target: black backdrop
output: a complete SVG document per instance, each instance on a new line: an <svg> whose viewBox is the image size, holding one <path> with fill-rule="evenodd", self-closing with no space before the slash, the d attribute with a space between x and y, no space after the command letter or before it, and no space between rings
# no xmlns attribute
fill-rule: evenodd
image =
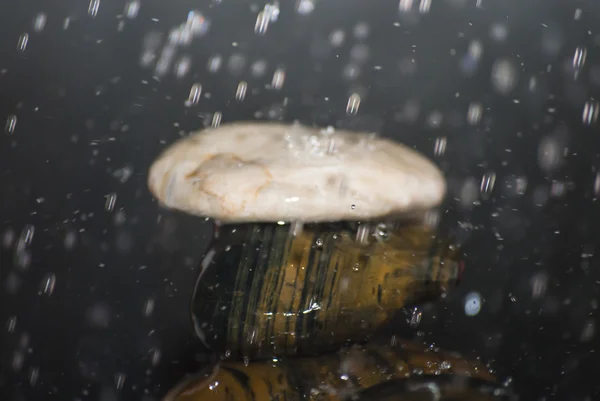
<svg viewBox="0 0 600 401"><path fill-rule="evenodd" d="M210 124L214 112L222 112L223 122L263 118L377 131L413 146L435 160L448 176L449 192L441 223L464 243L468 266L464 282L440 304L425 312L418 328L407 327L401 313L391 332L483 358L515 385L523 400L600 400L596 376L597 313L600 279L598 255L599 216L595 185L600 139L600 123L592 121L600 86L600 6L595 1L435 0L426 12L400 13L397 1L320 0L312 12L298 12L293 2L282 2L278 19L270 24L265 35L254 34L255 19L265 3L241 1L143 1L135 19L124 16L125 1L101 0L96 17L89 16L87 2L68 0L52 2L5 0L0 5L0 116L8 122L0 137L0 324L0 400L157 400L181 376L203 364L202 350L191 329L188 307L198 264L211 236L210 222L159 209L146 188L146 170L158 152L184 133ZM140 65L146 37L163 34L185 21L190 10L199 10L209 22L208 32L177 52L175 63L182 57L190 62L189 72L153 78L155 65ZM483 302L479 314L467 316L463 307L469 294L478 294ZM194 82L202 83L204 93L197 106L183 106ZM285 83L280 90L266 88L277 67L285 68ZM346 107L350 93L362 95L357 115L347 115ZM209 58L220 55L224 65L215 73L206 69ZM244 101L234 100L240 80L249 83ZM330 35L338 29L346 33L343 45L336 47ZM19 36L28 32L27 46L18 50ZM434 155L435 142L446 144L445 153ZM591 115L587 124L582 119L586 102Z"/></svg>

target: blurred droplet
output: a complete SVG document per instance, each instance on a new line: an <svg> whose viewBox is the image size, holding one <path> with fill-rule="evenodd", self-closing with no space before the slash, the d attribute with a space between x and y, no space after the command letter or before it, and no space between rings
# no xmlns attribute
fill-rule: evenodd
<svg viewBox="0 0 600 401"><path fill-rule="evenodd" d="M315 6L315 0L296 0L296 9L299 14L301 14L305 15L310 13L314 10Z"/></svg>
<svg viewBox="0 0 600 401"><path fill-rule="evenodd" d="M267 69L267 62L264 60L257 60L252 64L251 69L251 73L253 77L258 78L262 77L265 73Z"/></svg>
<svg viewBox="0 0 600 401"><path fill-rule="evenodd" d="M496 179L496 175L494 172L490 172L483 175L480 186L480 192L485 195L490 194L493 190L495 185Z"/></svg>
<svg viewBox="0 0 600 401"><path fill-rule="evenodd" d="M593 319L589 319L589 320L585 322L583 329L581 333L580 340L582 342L587 342L591 340L594 337L595 333L595 322Z"/></svg>
<svg viewBox="0 0 600 401"><path fill-rule="evenodd" d="M102 303L97 303L88 309L87 314L87 319L90 326L97 328L107 328L110 323L112 315L110 308L106 304Z"/></svg>
<svg viewBox="0 0 600 401"><path fill-rule="evenodd" d="M117 196L117 194L116 193L112 193L106 196L105 206L105 209L110 212L112 212L113 211L116 204Z"/></svg>
<svg viewBox="0 0 600 401"><path fill-rule="evenodd" d="M124 373L117 373L115 376L115 387L117 391L121 391L123 388L125 382L126 376Z"/></svg>
<svg viewBox="0 0 600 401"><path fill-rule="evenodd" d="M495 40L500 42L505 41L508 35L508 29L504 24L496 23L491 25L490 30L490 36Z"/></svg>
<svg viewBox="0 0 600 401"><path fill-rule="evenodd" d="M332 31L329 37L329 42L332 46L337 47L341 46L344 42L345 38L345 34L343 30L337 29L339 30Z"/></svg>
<svg viewBox="0 0 600 401"><path fill-rule="evenodd" d="M538 298L543 297L546 291L548 283L548 275L542 272L536 274L531 278L532 292L532 296L534 299Z"/></svg>
<svg viewBox="0 0 600 401"><path fill-rule="evenodd" d="M257 35L264 35L267 31L270 20L270 16L264 11L260 11L258 15L256 21L254 30Z"/></svg>
<svg viewBox="0 0 600 401"><path fill-rule="evenodd" d="M410 326L414 328L416 328L420 323L422 319L422 312L419 307L415 307L412 312L411 318L410 321Z"/></svg>
<svg viewBox="0 0 600 401"><path fill-rule="evenodd" d="M88 8L88 15L89 15L93 18L95 18L97 15L99 8L100 4L100 0L90 0L90 2Z"/></svg>
<svg viewBox="0 0 600 401"><path fill-rule="evenodd" d="M502 59L495 62L492 67L492 75L491 75L493 87L502 94L507 94L513 90L516 86L518 79L518 74L516 69L514 65L510 60Z"/></svg>
<svg viewBox="0 0 600 401"><path fill-rule="evenodd" d="M70 250L71 250L75 247L77 239L77 235L76 231L72 230L66 233L64 241L64 245L65 249Z"/></svg>
<svg viewBox="0 0 600 401"><path fill-rule="evenodd" d="M419 8L419 12L423 14L429 12L431 7L432 0L421 0L420 3Z"/></svg>
<svg viewBox="0 0 600 401"><path fill-rule="evenodd" d="M160 363L161 356L161 352L160 349L156 348L150 349L151 365L155 367Z"/></svg>
<svg viewBox="0 0 600 401"><path fill-rule="evenodd" d="M582 116L582 120L585 125L591 125L597 123L598 117L600 110L600 103L596 100L588 100L585 104L583 110Z"/></svg>
<svg viewBox="0 0 600 401"><path fill-rule="evenodd" d="M244 55L240 53L235 53L230 56L227 64L227 68L232 75L240 75L244 69L246 65L246 59Z"/></svg>
<svg viewBox="0 0 600 401"><path fill-rule="evenodd" d="M190 70L191 66L191 59L189 56L186 56L182 57L176 62L175 67L175 74L177 78L182 78L188 74Z"/></svg>
<svg viewBox="0 0 600 401"><path fill-rule="evenodd" d="M243 101L246 95L247 91L247 87L248 85L246 81L240 81L237 88L235 97L237 101Z"/></svg>
<svg viewBox="0 0 600 401"><path fill-rule="evenodd" d="M413 0L400 0L399 3L399 11L402 12L407 12L411 10L413 5Z"/></svg>
<svg viewBox="0 0 600 401"><path fill-rule="evenodd" d="M9 134L13 134L15 130L17 123L17 116L15 115L9 115L6 121L5 126L5 132Z"/></svg>
<svg viewBox="0 0 600 401"><path fill-rule="evenodd" d="M346 113L349 115L356 115L360 106L361 99L359 95L356 93L354 93L349 97L348 102L346 108Z"/></svg>
<svg viewBox="0 0 600 401"><path fill-rule="evenodd" d="M572 63L574 78L577 79L579 75L585 64L587 57L587 48L583 46L578 46L575 51L573 57Z"/></svg>
<svg viewBox="0 0 600 401"><path fill-rule="evenodd" d="M469 106L467 114L467 120L470 125L476 125L480 123L482 117L483 111L483 106L479 103L471 103Z"/></svg>
<svg viewBox="0 0 600 401"><path fill-rule="evenodd" d="M33 23L33 28L35 32L42 32L45 27L47 19L47 17L45 13L40 13L36 15L36 16Z"/></svg>
<svg viewBox="0 0 600 401"><path fill-rule="evenodd" d="M447 145L447 138L445 137L438 137L440 138L436 138L434 146L434 154L437 156L443 156L445 153Z"/></svg>
<svg viewBox="0 0 600 401"><path fill-rule="evenodd" d="M279 68L275 70L272 80L271 85L273 88L278 90L281 89L285 81L285 71L283 68Z"/></svg>
<svg viewBox="0 0 600 401"><path fill-rule="evenodd" d="M192 85L188 98L185 103L186 106L189 107L197 105L200 99L200 97L202 93L202 85L198 83L196 83Z"/></svg>
<svg viewBox="0 0 600 401"><path fill-rule="evenodd" d="M8 318L7 325L7 331L10 333L14 332L17 322L17 317L15 316L11 316Z"/></svg>
<svg viewBox="0 0 600 401"><path fill-rule="evenodd" d="M466 179L461 187L459 194L459 199L460 203L463 208L468 209L478 200L479 196L479 192L477 184L476 179L472 177Z"/></svg>
<svg viewBox="0 0 600 401"><path fill-rule="evenodd" d="M155 306L155 303L154 299L150 298L145 301L143 312L145 317L149 317L153 314Z"/></svg>
<svg viewBox="0 0 600 401"><path fill-rule="evenodd" d="M128 2L127 2L125 6L125 10L124 12L126 17L130 19L133 19L137 17L141 4L139 0L132 0Z"/></svg>
<svg viewBox="0 0 600 401"><path fill-rule="evenodd" d="M29 35L28 33L24 33L18 38L17 45L17 49L20 53L21 52L25 51L29 40Z"/></svg>
<svg viewBox="0 0 600 401"><path fill-rule="evenodd" d="M13 353L13 356L11 364L12 368L16 371L20 371L22 368L24 363L25 357L24 353L22 351L18 350Z"/></svg>
<svg viewBox="0 0 600 401"><path fill-rule="evenodd" d="M465 298L464 308L466 316L475 316L480 312L481 308L481 295L477 292L470 292Z"/></svg>
<svg viewBox="0 0 600 401"><path fill-rule="evenodd" d="M368 24L364 22L359 22L361 23L356 24L353 30L354 37L358 40L364 40L368 38L370 32L370 28Z"/></svg>
<svg viewBox="0 0 600 401"><path fill-rule="evenodd" d="M211 126L212 128L216 128L220 126L222 118L222 113L220 112L215 112L213 115L212 121L211 122Z"/></svg>
<svg viewBox="0 0 600 401"><path fill-rule="evenodd" d="M562 164L564 152L564 148L554 136L548 136L542 139L538 147L538 163L541 169L546 173L550 173L557 169Z"/></svg>
<svg viewBox="0 0 600 401"><path fill-rule="evenodd" d="M29 382L32 387L36 385L39 375L39 367L30 367L29 372Z"/></svg>
<svg viewBox="0 0 600 401"><path fill-rule="evenodd" d="M214 73L218 72L222 64L222 58L220 55L216 55L209 58L207 65L209 72Z"/></svg>
<svg viewBox="0 0 600 401"><path fill-rule="evenodd" d="M48 296L52 295L55 289L57 278L56 280L56 275L53 273L47 273L42 280L40 288L40 294L48 295Z"/></svg>

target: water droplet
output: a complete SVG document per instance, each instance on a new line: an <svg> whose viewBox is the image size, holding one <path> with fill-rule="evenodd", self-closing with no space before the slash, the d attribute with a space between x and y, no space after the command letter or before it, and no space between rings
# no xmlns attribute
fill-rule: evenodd
<svg viewBox="0 0 600 401"><path fill-rule="evenodd" d="M143 312L145 317L149 317L153 314L155 306L155 302L154 299L150 298L148 299L147 299L144 305L144 309Z"/></svg>
<svg viewBox="0 0 600 401"><path fill-rule="evenodd" d="M531 279L532 291L532 298L540 298L545 294L547 287L548 282L548 278L547 274L543 273L538 273L534 275Z"/></svg>
<svg viewBox="0 0 600 401"><path fill-rule="evenodd" d="M125 5L125 9L124 13L127 18L132 19L136 18L139 12L141 4L139 0L131 0Z"/></svg>
<svg viewBox="0 0 600 401"><path fill-rule="evenodd" d="M237 101L243 101L246 95L247 91L247 87L248 85L246 81L240 81L237 88L235 97Z"/></svg>
<svg viewBox="0 0 600 401"><path fill-rule="evenodd" d="M336 47L340 47L344 42L345 38L345 34L343 30L335 30L330 34L329 38L329 42L332 46Z"/></svg>
<svg viewBox="0 0 600 401"><path fill-rule="evenodd" d="M587 48L583 46L578 46L575 51L572 62L573 71L575 80L579 75L585 64L587 57Z"/></svg>
<svg viewBox="0 0 600 401"><path fill-rule="evenodd" d="M222 65L222 58L220 55L216 55L214 56L213 56L209 59L207 64L207 68L209 72L214 73L218 72Z"/></svg>
<svg viewBox="0 0 600 401"><path fill-rule="evenodd" d="M32 387L36 385L39 375L39 367L30 367L29 372L29 382Z"/></svg>
<svg viewBox="0 0 600 401"><path fill-rule="evenodd" d="M55 289L57 278L56 280L56 275L53 273L47 273L42 280L40 288L40 294L43 294L48 296L52 295Z"/></svg>
<svg viewBox="0 0 600 401"><path fill-rule="evenodd" d="M285 81L285 70L282 68L277 68L274 73L272 80L271 85L273 88L278 90L281 89Z"/></svg>
<svg viewBox="0 0 600 401"><path fill-rule="evenodd" d="M20 371L22 369L24 362L25 357L24 353L18 350L14 352L11 364L12 368L16 371Z"/></svg>
<svg viewBox="0 0 600 401"><path fill-rule="evenodd" d="M546 136L540 143L538 147L538 163L541 169L546 173L550 173L556 169L561 165L563 160L564 148L554 136Z"/></svg>
<svg viewBox="0 0 600 401"><path fill-rule="evenodd" d="M267 69L267 62L264 60L257 60L252 64L251 69L251 73L253 77L258 78L262 77L265 73Z"/></svg>
<svg viewBox="0 0 600 401"><path fill-rule="evenodd" d="M413 0L400 0L399 3L399 11L402 12L407 12L411 10L413 5Z"/></svg>
<svg viewBox="0 0 600 401"><path fill-rule="evenodd" d="M92 327L101 328L105 328L109 326L111 320L112 314L110 309L107 305L102 303L98 303L89 308L87 312L87 318L89 323Z"/></svg>
<svg viewBox="0 0 600 401"><path fill-rule="evenodd" d="M216 128L220 126L222 118L222 113L220 112L215 112L213 115L213 117L211 123L211 127Z"/></svg>
<svg viewBox="0 0 600 401"><path fill-rule="evenodd" d="M432 1L430 0L421 0L419 7L419 12L423 14L429 12L429 9L430 11Z"/></svg>
<svg viewBox="0 0 600 401"><path fill-rule="evenodd" d="M414 328L417 327L420 323L422 319L422 311L417 307L415 307L412 312L412 315L410 321L410 326Z"/></svg>
<svg viewBox="0 0 600 401"><path fill-rule="evenodd" d="M175 74L177 78L182 78L187 75L191 68L191 59L189 56L185 56L183 57L182 57L176 62L175 67Z"/></svg>
<svg viewBox="0 0 600 401"><path fill-rule="evenodd" d="M348 102L346 108L346 113L349 115L356 115L360 106L361 98L357 93L354 93L349 97Z"/></svg>
<svg viewBox="0 0 600 401"><path fill-rule="evenodd" d="M439 157L444 155L446 150L447 144L447 138L445 137L437 137L434 146L434 154Z"/></svg>
<svg viewBox="0 0 600 401"><path fill-rule="evenodd" d="M29 35L28 33L24 33L18 38L17 45L17 50L20 52L24 52L26 49L29 39Z"/></svg>
<svg viewBox="0 0 600 401"><path fill-rule="evenodd" d="M584 325L580 338L581 342L587 342L591 340L594 336L595 332L595 321L591 319L584 324Z"/></svg>
<svg viewBox="0 0 600 401"><path fill-rule="evenodd" d="M481 308L481 295L477 292L470 292L465 298L465 302L464 306L465 314L469 316L475 316L480 312Z"/></svg>
<svg viewBox="0 0 600 401"><path fill-rule="evenodd" d="M33 24L33 28L35 32L41 32L45 27L47 19L47 17L45 13L38 13L35 18Z"/></svg>
<svg viewBox="0 0 600 401"><path fill-rule="evenodd" d="M188 98L185 103L185 105L189 107L197 105L200 99L200 98L202 91L202 85L198 83L196 83L192 85Z"/></svg>
<svg viewBox="0 0 600 401"><path fill-rule="evenodd" d="M469 106L467 114L467 120L470 125L478 125L481 120L483 112L483 106L479 103L471 103Z"/></svg>
<svg viewBox="0 0 600 401"><path fill-rule="evenodd" d="M518 73L513 63L510 60L502 59L493 63L491 77L492 81L492 84L496 90L502 94L507 94L515 88L518 80Z"/></svg>
<svg viewBox="0 0 600 401"><path fill-rule="evenodd" d="M117 373L115 376L115 386L117 391L121 391L123 388L125 382L126 376L125 374L121 373Z"/></svg>
<svg viewBox="0 0 600 401"><path fill-rule="evenodd" d="M600 103L596 100L588 100L585 104L583 110L582 116L582 120L585 125L591 125L597 122L600 109Z"/></svg>
<svg viewBox="0 0 600 401"><path fill-rule="evenodd" d="M7 325L7 331L10 333L14 332L16 327L17 321L17 317L15 316L11 316L8 318Z"/></svg>
<svg viewBox="0 0 600 401"><path fill-rule="evenodd" d="M296 4L297 4L296 9L299 14L305 15L310 13L314 10L315 6L315 0L298 0Z"/></svg>
<svg viewBox="0 0 600 401"><path fill-rule="evenodd" d="M96 17L99 9L100 4L100 0L90 0L90 2L88 8L88 15L94 18Z"/></svg>
<svg viewBox="0 0 600 401"><path fill-rule="evenodd" d="M494 172L490 172L483 175L480 186L480 192L483 194L489 194L493 191L495 184L496 179L496 175Z"/></svg>
<svg viewBox="0 0 600 401"><path fill-rule="evenodd" d="M64 245L65 249L70 250L71 250L75 247L77 239L77 235L76 231L72 230L66 233L64 241Z"/></svg>
<svg viewBox="0 0 600 401"><path fill-rule="evenodd" d="M17 116L15 115L9 115L6 121L5 128L5 132L9 134L13 134L15 130L17 123Z"/></svg>
<svg viewBox="0 0 600 401"><path fill-rule="evenodd" d="M117 194L116 193L112 193L108 195L107 194L105 204L105 208L107 211L112 212L114 209L116 202L117 198Z"/></svg>
<svg viewBox="0 0 600 401"><path fill-rule="evenodd" d="M270 16L264 11L262 11L258 14L254 29L256 34L260 35L264 35L266 33L270 20Z"/></svg>

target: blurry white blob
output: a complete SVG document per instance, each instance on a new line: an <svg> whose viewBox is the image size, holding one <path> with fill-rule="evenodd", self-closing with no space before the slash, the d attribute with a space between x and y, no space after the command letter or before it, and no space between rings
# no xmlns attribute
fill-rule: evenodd
<svg viewBox="0 0 600 401"><path fill-rule="evenodd" d="M345 34L343 30L339 29L334 31L329 35L329 42L332 46L336 47L340 47L344 42L345 38Z"/></svg>
<svg viewBox="0 0 600 401"><path fill-rule="evenodd" d="M356 25L353 30L354 37L358 40L365 40L368 36L370 32L370 28L368 24L363 22L361 22Z"/></svg>
<svg viewBox="0 0 600 401"><path fill-rule="evenodd" d="M139 0L132 0L126 3L124 12L126 17L130 19L133 19L137 17L141 4Z"/></svg>
<svg viewBox="0 0 600 401"><path fill-rule="evenodd" d="M481 120L483 112L483 107L481 103L475 102L470 104L467 113L467 120L470 125L478 125Z"/></svg>
<svg viewBox="0 0 600 401"><path fill-rule="evenodd" d="M278 90L281 89L285 81L285 70L282 68L277 68L274 73L272 80L271 85L273 88Z"/></svg>
<svg viewBox="0 0 600 401"><path fill-rule="evenodd" d="M500 42L505 41L508 36L508 28L504 25L499 23L495 23L490 26L490 37L495 40Z"/></svg>
<svg viewBox="0 0 600 401"><path fill-rule="evenodd" d="M361 96L356 93L354 93L350 95L346 108L346 113L349 115L356 115L360 106L361 100Z"/></svg>
<svg viewBox="0 0 600 401"><path fill-rule="evenodd" d="M97 328L105 328L109 326L111 319L112 315L111 311L107 304L101 303L97 303L87 310L87 320L90 326Z"/></svg>
<svg viewBox="0 0 600 401"><path fill-rule="evenodd" d="M46 24L47 18L46 14L41 12L37 14L34 20L33 24L33 28L35 32L40 32L44 29Z"/></svg>
<svg viewBox="0 0 600 401"><path fill-rule="evenodd" d="M593 319L589 319L584 325L580 338L581 342L587 342L591 340L594 337L595 333L595 322Z"/></svg>
<svg viewBox="0 0 600 401"><path fill-rule="evenodd" d="M597 123L598 117L600 110L600 103L596 100L591 99L585 102L582 115L582 120L585 125L591 125Z"/></svg>
<svg viewBox="0 0 600 401"><path fill-rule="evenodd" d="M18 38L17 45L17 50L20 52L24 52L26 48L29 41L29 35L28 33L24 33Z"/></svg>
<svg viewBox="0 0 600 401"><path fill-rule="evenodd" d="M495 89L502 94L507 94L515 88L518 80L518 74L514 64L509 60L505 59L501 59L495 61L492 67L492 75L491 73L492 84Z"/></svg>
<svg viewBox="0 0 600 401"><path fill-rule="evenodd" d="M215 55L211 57L210 57L207 64L207 68L209 72L214 73L218 72L221 67L222 63L222 57L219 55Z"/></svg>
<svg viewBox="0 0 600 401"><path fill-rule="evenodd" d="M297 0L296 3L296 9L299 14L301 14L305 15L310 13L314 10L315 6L315 0Z"/></svg>
<svg viewBox="0 0 600 401"><path fill-rule="evenodd" d="M399 5L399 11L402 12L407 12L411 10L413 5L413 0L400 0Z"/></svg>
<svg viewBox="0 0 600 401"><path fill-rule="evenodd" d="M177 78L181 78L187 75L191 68L191 58L188 56L182 56L177 62L174 69L175 70L175 74Z"/></svg>
<svg viewBox="0 0 600 401"><path fill-rule="evenodd" d="M264 60L256 60L251 66L251 73L253 77L258 78L262 77L265 73L267 69L267 62Z"/></svg>
<svg viewBox="0 0 600 401"><path fill-rule="evenodd" d="M432 1L430 0L421 0L419 7L419 12L424 14L430 11Z"/></svg>
<svg viewBox="0 0 600 401"><path fill-rule="evenodd" d="M477 183L474 177L468 177L464 182L460 190L459 195L459 200L462 207L466 209L470 208L479 198L479 193Z"/></svg>
<svg viewBox="0 0 600 401"><path fill-rule="evenodd" d="M545 293L547 288L548 282L548 276L545 272L535 273L531 279L532 292L532 296L534 299L542 297Z"/></svg>
<svg viewBox="0 0 600 401"><path fill-rule="evenodd" d="M600 196L600 172L598 172L595 178L593 188L594 186L594 193L596 197Z"/></svg>
<svg viewBox="0 0 600 401"><path fill-rule="evenodd" d="M438 128L441 126L443 119L443 115L441 112L437 111L432 111L427 118L427 125L431 128Z"/></svg>
<svg viewBox="0 0 600 401"><path fill-rule="evenodd" d="M565 149L554 136L548 136L542 139L538 147L538 164L543 171L548 174L557 169L562 163L564 155Z"/></svg>
<svg viewBox="0 0 600 401"><path fill-rule="evenodd" d="M477 292L470 292L465 298L464 309L466 316L473 316L477 315L480 311L482 302L480 294Z"/></svg>

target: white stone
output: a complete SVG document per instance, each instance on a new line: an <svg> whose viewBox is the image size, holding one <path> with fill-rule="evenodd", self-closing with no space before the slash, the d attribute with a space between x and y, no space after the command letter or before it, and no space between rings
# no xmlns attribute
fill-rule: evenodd
<svg viewBox="0 0 600 401"><path fill-rule="evenodd" d="M227 124L195 133L173 144L156 159L149 171L148 183L150 190L164 206L196 215L213 218L225 223L294 221L315 222L351 220L370 220L397 214L417 213L439 205L445 194L446 186L444 176L433 163L415 151L401 144L369 134L267 122L248 122Z"/></svg>

